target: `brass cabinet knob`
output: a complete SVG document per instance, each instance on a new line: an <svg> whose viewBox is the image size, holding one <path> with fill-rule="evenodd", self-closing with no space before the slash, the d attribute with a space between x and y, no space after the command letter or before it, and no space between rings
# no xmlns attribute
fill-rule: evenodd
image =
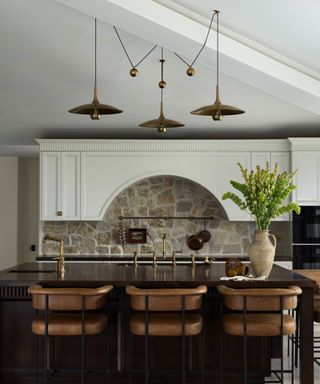
<svg viewBox="0 0 320 384"><path fill-rule="evenodd" d="M62 216L62 211L57 211L57 216Z"/></svg>

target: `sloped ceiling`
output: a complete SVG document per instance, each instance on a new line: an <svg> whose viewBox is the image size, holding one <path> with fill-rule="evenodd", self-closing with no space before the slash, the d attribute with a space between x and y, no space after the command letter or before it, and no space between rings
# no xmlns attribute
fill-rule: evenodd
<svg viewBox="0 0 320 384"><path fill-rule="evenodd" d="M297 0L269 1L230 0L204 1L178 0L89 0L1 0L0 5L0 145L34 145L34 138L124 138L149 139L279 138L291 136L320 136L320 47L318 43L320 28L317 17L320 13L320 2L310 0L302 5ZM220 43L221 73L221 98L224 103L234 105L245 110L245 114L226 118L221 122L214 122L211 118L190 115L190 111L214 101L215 71L215 34L211 33L206 47L196 63L196 76L190 78L185 75L186 66L173 54L174 50L191 62L203 42L213 9L221 9L221 35ZM139 75L136 79L129 76L130 67L111 25L117 25L133 62L139 61L154 44L165 47L165 79L168 85L164 92L166 117L183 122L186 127L173 129L161 135L156 130L138 127L140 123L158 116L160 92L157 85L160 74L159 60L160 52L158 48L139 66ZM66 112L69 108L91 101L93 80L93 16L98 18L98 89L100 101L124 109L122 114L105 116L99 121L91 121L87 116L73 115Z"/></svg>

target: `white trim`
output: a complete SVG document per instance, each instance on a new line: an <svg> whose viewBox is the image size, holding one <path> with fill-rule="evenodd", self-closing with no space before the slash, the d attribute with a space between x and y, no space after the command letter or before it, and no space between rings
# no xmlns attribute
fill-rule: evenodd
<svg viewBox="0 0 320 384"><path fill-rule="evenodd" d="M290 146L287 139L267 140L80 140L58 139L36 139L39 145L40 151L61 151L111 152L200 152L242 152L246 152L250 151L254 152L267 151L274 152L289 151Z"/></svg>
<svg viewBox="0 0 320 384"><path fill-rule="evenodd" d="M291 151L316 151L320 150L320 138L318 137L313 137L309 138L288 138L288 142L290 143L290 147Z"/></svg>

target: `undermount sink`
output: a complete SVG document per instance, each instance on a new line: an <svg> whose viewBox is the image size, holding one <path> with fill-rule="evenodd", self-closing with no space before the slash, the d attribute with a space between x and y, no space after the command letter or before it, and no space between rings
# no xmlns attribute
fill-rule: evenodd
<svg viewBox="0 0 320 384"><path fill-rule="evenodd" d="M7 271L7 273L39 273L37 274L46 273L52 273L57 271L53 270L24 270L15 269Z"/></svg>

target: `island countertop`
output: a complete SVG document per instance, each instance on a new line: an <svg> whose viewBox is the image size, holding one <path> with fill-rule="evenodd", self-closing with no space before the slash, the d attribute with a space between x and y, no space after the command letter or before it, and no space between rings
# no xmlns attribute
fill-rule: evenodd
<svg viewBox="0 0 320 384"><path fill-rule="evenodd" d="M114 360L113 368L120 381L114 381L121 384L128 382L127 361L127 350L123 346L127 339L128 328L126 322L128 307L124 288L130 284L140 287L192 287L202 284L208 286L208 293L204 304L205 310L206 338L213 340L217 337L216 333L219 328L219 299L215 287L222 284L238 288L244 287L267 288L278 288L296 285L302 288L302 294L300 298L300 384L308 384L313 383L313 297L315 282L294 272L275 265L268 279L264 280L244 281L224 281L220 278L225 275L225 263L214 262L210 265L198 264L194 267L190 265L177 265L175 269L170 265L159 265L156 269L151 265L139 265L135 268L132 264L100 263L81 263L67 263L64 280L59 279L56 272L54 263L26 263L4 270L0 272L0 317L3 337L0 350L0 354L7 357L0 363L0 370L12 371L17 375L17 368L26 367L32 372L32 354L30 348L32 344L32 335L30 329L32 315L31 298L27 291L28 287L34 284L42 284L48 286L98 286L104 284L112 284L115 288L112 292L111 299L113 307L111 311L110 324L113 347L118 349L115 355L119 357ZM260 371L264 372L264 364L268 364L271 357L265 351L271 351L267 342L256 344L256 352L250 359L255 362L254 356L258 356ZM216 351L212 350L212 342L207 347L207 366L212 368L208 374L210 379L214 368L211 357ZM16 317L28 320L15 323L15 333L22 336L12 341L12 326L11 319ZM238 360L231 360L229 369L239 364ZM26 383L24 375L20 375L21 380L16 379L16 383ZM93 355L93 365L100 355ZM166 360L166 355L162 353L160 360ZM193 359L198 359L195 351Z"/></svg>
<svg viewBox="0 0 320 384"><path fill-rule="evenodd" d="M129 284L135 284L141 286L194 286L198 284L204 284L210 287L214 287L220 284L225 284L238 287L283 287L296 284L302 287L314 288L315 283L307 278L291 271L275 265L268 279L264 280L242 281L220 281L221 277L225 276L224 263L213 263L209 265L197 264L194 268L190 265L177 265L175 269L170 265L159 265L155 268L150 265L139 265L135 268L132 264L86 263L70 263L65 265L66 270L64 279L59 279L55 270L55 264L37 263L26 263L4 270L0 272L0 285L22 285L27 286L37 283L45 282L55 283L63 285L68 283L91 284L108 283L118 287L124 287Z"/></svg>

